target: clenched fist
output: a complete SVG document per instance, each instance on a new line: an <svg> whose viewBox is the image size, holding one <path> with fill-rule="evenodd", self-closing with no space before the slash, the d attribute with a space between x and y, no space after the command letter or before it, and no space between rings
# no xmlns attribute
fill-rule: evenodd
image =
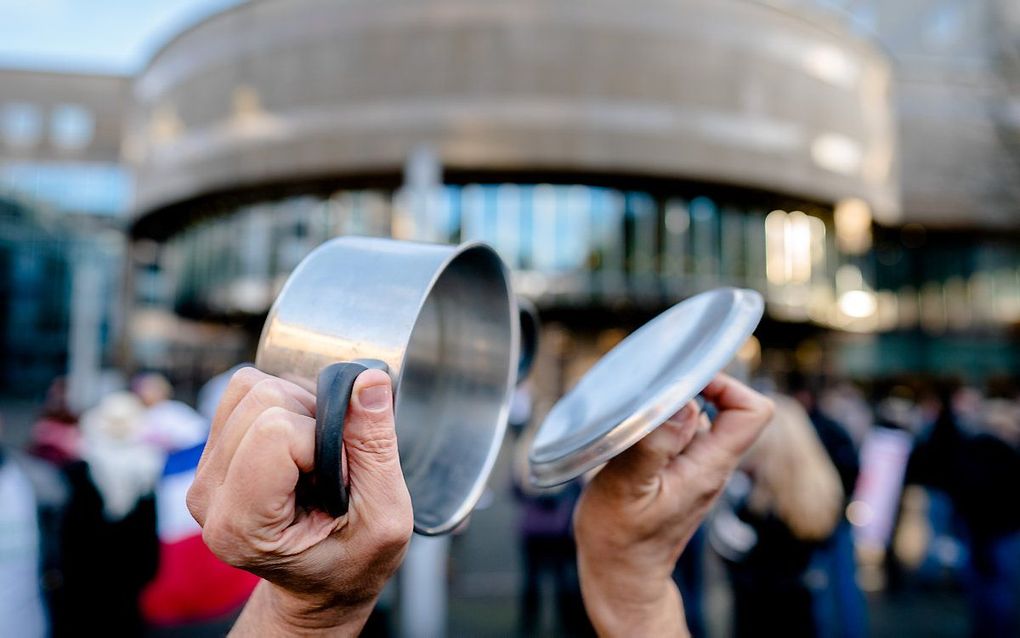
<svg viewBox="0 0 1020 638"><path fill-rule="evenodd" d="M711 426L693 401L676 415L605 466L585 489L575 513L575 531L578 548L578 564L584 602L595 628L602 636L654 636L681 635L687 632L682 603L671 577L676 561L745 452L757 438L772 416L772 401L725 375L719 375L701 392L720 412Z"/></svg>
<svg viewBox="0 0 1020 638"><path fill-rule="evenodd" d="M308 634L358 635L384 584L400 564L413 529L411 502L399 465L389 376L379 370L367 370L357 378L343 434L350 495L349 512L337 519L320 510L303 507L297 498L298 478L314 469L315 396L298 386L247 367L234 374L218 408L194 483L188 494L188 507L202 528L205 542L220 559L263 578L234 628L235 634L282 635Z"/></svg>

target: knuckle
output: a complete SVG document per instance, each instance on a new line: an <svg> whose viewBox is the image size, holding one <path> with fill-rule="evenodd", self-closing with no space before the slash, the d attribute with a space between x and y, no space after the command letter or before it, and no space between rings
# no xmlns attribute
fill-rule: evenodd
<svg viewBox="0 0 1020 638"><path fill-rule="evenodd" d="M697 492L700 498L707 501L712 499L723 490L729 478L731 472L737 461L730 461L730 455L718 449L709 457L708 461L697 468L696 477Z"/></svg>
<svg viewBox="0 0 1020 638"><path fill-rule="evenodd" d="M233 374L228 385L243 388L250 388L254 386L259 382L267 377L267 375L253 367L249 366L240 369Z"/></svg>
<svg viewBox="0 0 1020 638"><path fill-rule="evenodd" d="M350 433L345 439L345 445L358 452L373 455L385 456L397 453L397 441L395 433L392 428L374 427L363 433Z"/></svg>
<svg viewBox="0 0 1020 638"><path fill-rule="evenodd" d="M205 487L197 481L190 486L186 495L186 504L189 511L192 516L200 526L203 526L205 515L207 499Z"/></svg>
<svg viewBox="0 0 1020 638"><path fill-rule="evenodd" d="M400 550L407 545L413 532L413 519L409 516L395 516L388 517L382 521L376 534L377 542L384 551L389 551Z"/></svg>
<svg viewBox="0 0 1020 638"><path fill-rule="evenodd" d="M261 380L253 386L249 394L257 402L265 408L269 408L283 405L286 401L288 395L287 389L281 380L272 377L268 377Z"/></svg>
<svg viewBox="0 0 1020 638"><path fill-rule="evenodd" d="M210 551L216 556L225 562L230 564L234 564L234 558L231 551L233 544L229 539L222 520L220 517L210 517L202 530L202 535L203 541Z"/></svg>
<svg viewBox="0 0 1020 638"><path fill-rule="evenodd" d="M704 481L704 488L707 499L710 499L723 490L728 480L729 472L724 470L716 470L706 474Z"/></svg>
<svg viewBox="0 0 1020 638"><path fill-rule="evenodd" d="M759 403L758 412L762 420L766 423L771 420L775 412L775 403L773 399L762 395Z"/></svg>
<svg viewBox="0 0 1020 638"><path fill-rule="evenodd" d="M258 417L252 425L255 434L260 437L272 440L277 440L287 438L291 430L291 422L292 414L284 408L277 406L273 406L268 408Z"/></svg>

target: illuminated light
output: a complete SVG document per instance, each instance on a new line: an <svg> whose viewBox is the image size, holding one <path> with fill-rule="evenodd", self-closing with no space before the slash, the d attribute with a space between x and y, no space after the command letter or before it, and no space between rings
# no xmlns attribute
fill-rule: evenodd
<svg viewBox="0 0 1020 638"><path fill-rule="evenodd" d="M235 88L233 92L232 99L233 113L235 117L244 118L255 116L263 112L258 94L253 87L243 85Z"/></svg>
<svg viewBox="0 0 1020 638"><path fill-rule="evenodd" d="M736 355L738 359L747 364L755 366L760 362L761 356L761 346L760 341L752 334L744 343L738 351Z"/></svg>
<svg viewBox="0 0 1020 638"><path fill-rule="evenodd" d="M839 298L839 307L841 312L848 317L855 319L862 319L870 317L874 315L877 309L878 304L874 293L864 290L851 290L842 294Z"/></svg>
<svg viewBox="0 0 1020 638"><path fill-rule="evenodd" d="M269 292L269 283L262 279L247 277L238 280L229 285L226 294L230 301L231 309L236 309L252 314L268 311L271 299Z"/></svg>
<svg viewBox="0 0 1020 638"><path fill-rule="evenodd" d="M999 303L997 317L1003 323L1014 323L1020 320L1020 270L1001 269L996 276L996 286Z"/></svg>
<svg viewBox="0 0 1020 638"><path fill-rule="evenodd" d="M841 200L837 205L834 212L837 246L844 252L848 254L861 254L865 252L871 247L872 239L871 227L873 219L870 207L865 201L855 198Z"/></svg>
<svg viewBox="0 0 1020 638"><path fill-rule="evenodd" d="M869 525L874 519L874 512L872 508L868 503L858 500L854 500L847 505L846 512L846 516L849 522L856 527L863 527Z"/></svg>
<svg viewBox="0 0 1020 638"><path fill-rule="evenodd" d="M808 217L809 221L811 240L811 262L813 271L821 275L825 274L826 252L825 242L826 232L825 223L820 219L816 217Z"/></svg>
<svg viewBox="0 0 1020 638"><path fill-rule="evenodd" d="M833 293L829 285L825 284L813 284L810 291L807 308L808 316L811 320L817 323L822 324L829 320L829 310L834 304Z"/></svg>
<svg viewBox="0 0 1020 638"><path fill-rule="evenodd" d="M550 283L547 277L542 273L535 271L519 271L513 275L514 290L527 297L532 298L539 298L549 291Z"/></svg>
<svg viewBox="0 0 1020 638"><path fill-rule="evenodd" d="M263 108L257 91L252 86L242 85L235 88L232 95L232 113L227 125L234 134L249 137L259 136L263 137L280 133L281 129L281 123Z"/></svg>
<svg viewBox="0 0 1020 638"><path fill-rule="evenodd" d="M857 81L860 73L859 65L849 56L841 50L831 45L821 45L807 49L803 61L805 68L812 74L826 82L845 89L853 88Z"/></svg>
<svg viewBox="0 0 1020 638"><path fill-rule="evenodd" d="M787 281L798 283L803 283L810 280L811 270L811 229L808 216L800 211L792 211L787 218L785 241L785 273Z"/></svg>
<svg viewBox="0 0 1020 638"><path fill-rule="evenodd" d="M845 135L837 133L826 133L819 136L812 142L810 151L813 160L820 167L826 170L843 175L853 175L859 172L863 158L863 152L859 143L853 139Z"/></svg>
<svg viewBox="0 0 1020 638"><path fill-rule="evenodd" d="M769 283L779 285L784 284L787 280L785 238L786 233L787 215L785 211L779 210L774 210L765 217L766 247L766 276Z"/></svg>
<svg viewBox="0 0 1020 638"><path fill-rule="evenodd" d="M820 371L822 369L824 360L824 350L820 343L814 339L807 339L798 345L794 352L794 357L797 363L799 369L812 372Z"/></svg>
<svg viewBox="0 0 1020 638"><path fill-rule="evenodd" d="M160 145L169 143L175 140L184 130L184 126L173 107L169 105L159 105L153 112L149 126L151 139L155 145Z"/></svg>
<svg viewBox="0 0 1020 638"><path fill-rule="evenodd" d="M865 289L863 275L861 271L857 266L850 264L846 264L837 269L835 276L836 290L841 293L846 291L861 290Z"/></svg>

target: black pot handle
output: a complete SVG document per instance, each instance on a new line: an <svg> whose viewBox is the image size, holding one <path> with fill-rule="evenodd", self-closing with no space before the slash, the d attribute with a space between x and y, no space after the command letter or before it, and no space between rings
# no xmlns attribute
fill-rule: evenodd
<svg viewBox="0 0 1020 638"><path fill-rule="evenodd" d="M344 423L356 379L361 373L370 368L387 369L386 364L380 361L366 360L353 362L342 362L329 365L320 372L317 381L316 404L315 463L312 480L312 503L336 518L348 512L349 499L348 487L344 479L342 464Z"/></svg>

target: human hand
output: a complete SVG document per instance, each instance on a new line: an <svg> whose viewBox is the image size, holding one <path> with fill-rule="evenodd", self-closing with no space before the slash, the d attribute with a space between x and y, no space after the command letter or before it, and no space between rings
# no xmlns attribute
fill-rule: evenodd
<svg viewBox="0 0 1020 638"><path fill-rule="evenodd" d="M235 626L236 633L261 635L315 633L358 635L383 586L402 561L413 527L411 502L399 465L389 376L379 370L366 370L356 380L343 435L351 497L347 514L336 519L321 510L304 508L297 501L298 478L314 469L315 396L297 385L246 367L233 376L219 406L187 500L190 511L202 528L205 542L220 559L263 578Z"/></svg>
<svg viewBox="0 0 1020 638"><path fill-rule="evenodd" d="M631 448L608 463L587 486L576 508L574 522L578 551L578 565L584 603L595 628L602 636L673 635L686 632L682 603L671 577L676 561L743 456L772 416L772 401L730 377L721 373L701 393L720 410L711 427L694 401Z"/></svg>

